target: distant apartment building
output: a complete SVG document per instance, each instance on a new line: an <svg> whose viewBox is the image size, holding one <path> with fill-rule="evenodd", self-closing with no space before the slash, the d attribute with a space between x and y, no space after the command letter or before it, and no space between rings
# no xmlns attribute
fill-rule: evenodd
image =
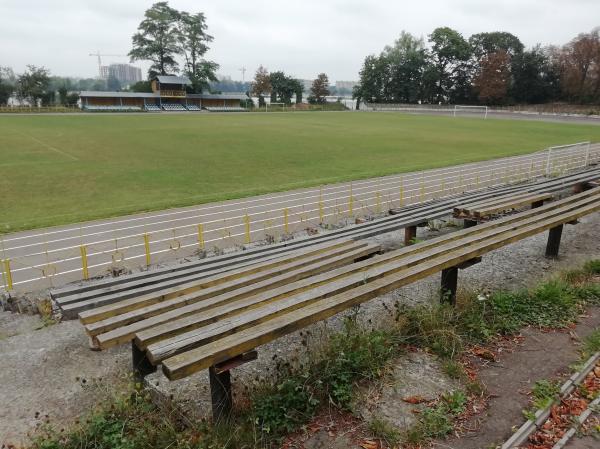
<svg viewBox="0 0 600 449"><path fill-rule="evenodd" d="M357 83L358 85L357 81L336 81L335 85L337 89L345 89L352 90Z"/></svg>
<svg viewBox="0 0 600 449"><path fill-rule="evenodd" d="M111 64L108 66L101 66L101 76L103 79L107 79L112 76L116 78L121 84L126 85L133 84L137 82L142 81L142 73L140 68L127 64Z"/></svg>

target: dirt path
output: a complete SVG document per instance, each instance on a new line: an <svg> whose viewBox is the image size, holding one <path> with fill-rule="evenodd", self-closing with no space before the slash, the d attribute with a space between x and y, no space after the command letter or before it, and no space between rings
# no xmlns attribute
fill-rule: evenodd
<svg viewBox="0 0 600 449"><path fill-rule="evenodd" d="M456 449L479 449L501 444L511 436L513 428L518 428L524 421L522 411L528 407L529 402L528 395L537 380L554 378L563 374L571 374L570 365L579 359L578 341L600 327L600 309L596 308L589 311L588 315L581 318L580 322L572 332L543 332L539 330L527 329L522 333L525 338L514 352L506 352L495 362L482 366L479 377L492 397L488 409L485 413L475 417L467 426L476 430L462 437L440 442L435 446Z"/></svg>

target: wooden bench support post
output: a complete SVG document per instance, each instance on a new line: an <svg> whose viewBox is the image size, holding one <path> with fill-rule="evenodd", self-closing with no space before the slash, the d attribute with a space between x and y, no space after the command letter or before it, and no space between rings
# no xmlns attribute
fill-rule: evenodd
<svg viewBox="0 0 600 449"><path fill-rule="evenodd" d="M152 365L146 356L145 351L140 350L137 346L134 341L131 342L132 354L132 365L134 376L139 380L143 380L145 376L150 374L156 372L157 368L156 366Z"/></svg>
<svg viewBox="0 0 600 449"><path fill-rule="evenodd" d="M561 224L549 230L548 239L546 250L546 257L557 257L559 252L560 245L563 227L563 225Z"/></svg>
<svg viewBox="0 0 600 449"><path fill-rule="evenodd" d="M230 419L233 403L231 384L231 378L229 370L220 371L214 366L209 367L209 376L211 395L213 419L214 424Z"/></svg>
<svg viewBox="0 0 600 449"><path fill-rule="evenodd" d="M405 233L404 242L405 246L408 246L413 244L417 234L417 227L418 226L415 225L405 228Z"/></svg>
<svg viewBox="0 0 600 449"><path fill-rule="evenodd" d="M455 306L456 300L458 277L458 267L452 267L442 270L441 281L441 302L444 303L445 302Z"/></svg>
<svg viewBox="0 0 600 449"><path fill-rule="evenodd" d="M246 363L257 359L258 355L256 350L252 350L217 364L209 368L209 376L211 395L213 418L213 422L216 423L229 419L233 408L233 399L232 394L230 370Z"/></svg>
<svg viewBox="0 0 600 449"><path fill-rule="evenodd" d="M476 226L478 223L478 221L470 219L464 219L464 228L468 228Z"/></svg>

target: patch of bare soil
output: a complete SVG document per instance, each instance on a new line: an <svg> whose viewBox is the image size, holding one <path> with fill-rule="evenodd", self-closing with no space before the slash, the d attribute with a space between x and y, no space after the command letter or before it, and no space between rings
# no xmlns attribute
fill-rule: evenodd
<svg viewBox="0 0 600 449"><path fill-rule="evenodd" d="M27 434L46 423L50 423L59 429L67 423L72 423L86 413L113 388L114 384L125 376L130 363L128 348L120 348L103 353L90 351L82 326L76 321L65 322L44 327L39 317L11 314L4 311L0 316L0 334L10 335L0 340L0 447L11 444L17 447L28 443Z"/></svg>

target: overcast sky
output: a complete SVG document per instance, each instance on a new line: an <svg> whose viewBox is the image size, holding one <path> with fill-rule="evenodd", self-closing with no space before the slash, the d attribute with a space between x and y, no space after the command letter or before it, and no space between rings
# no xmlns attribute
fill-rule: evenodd
<svg viewBox="0 0 600 449"><path fill-rule="evenodd" d="M247 67L246 79L250 78L261 63L271 70L283 70L299 78L313 79L319 71L328 73L331 80L356 80L362 61L367 54L380 52L385 45L392 43L402 29L423 37L439 26L451 26L466 36L483 31L508 31L514 33L528 46L536 44L563 44L581 32L586 32L600 25L600 0L423 0L419 1L387 0L170 0L171 7L191 12L203 11L207 17L209 31L215 39L207 56L221 65L219 73L241 80L240 67ZM98 50L107 54L127 54L130 49L131 38L152 0L0 0L0 65L7 65L20 72L29 64L45 66L58 75L92 77L98 74L97 60L87 55ZM127 62L127 58L105 57L103 63ZM146 70L147 64L136 63Z"/></svg>

